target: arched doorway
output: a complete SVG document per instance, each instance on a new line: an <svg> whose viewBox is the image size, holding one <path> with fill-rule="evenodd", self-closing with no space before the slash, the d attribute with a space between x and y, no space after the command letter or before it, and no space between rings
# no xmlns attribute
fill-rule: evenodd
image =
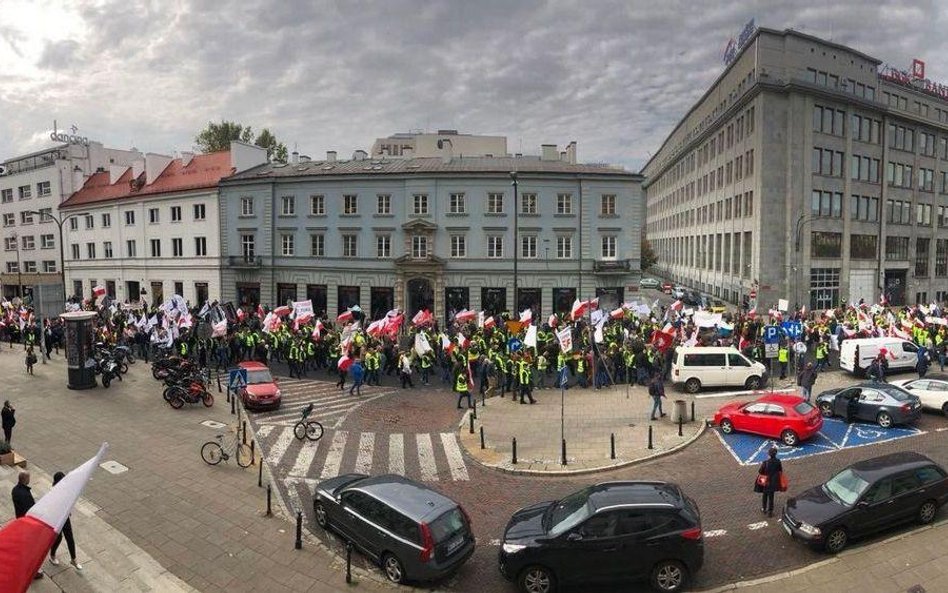
<svg viewBox="0 0 948 593"><path fill-rule="evenodd" d="M406 290L408 297L407 301L409 318L413 316L419 311L425 309L433 312L434 306L434 292L432 284L428 279L422 278L414 278L407 282Z"/></svg>

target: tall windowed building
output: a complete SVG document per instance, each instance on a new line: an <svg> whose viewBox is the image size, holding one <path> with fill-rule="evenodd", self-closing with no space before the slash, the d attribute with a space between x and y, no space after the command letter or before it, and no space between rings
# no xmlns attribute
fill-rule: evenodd
<svg viewBox="0 0 948 593"><path fill-rule="evenodd" d="M854 49L791 30L780 31L760 28L746 42L713 85L687 113L646 166L646 236L659 257L658 269L669 277L733 301L755 293L761 306L770 306L781 298L814 308L832 307L843 301L877 302L884 294L893 305L948 299L948 144L948 89L925 78L924 64L917 60L906 72Z"/></svg>

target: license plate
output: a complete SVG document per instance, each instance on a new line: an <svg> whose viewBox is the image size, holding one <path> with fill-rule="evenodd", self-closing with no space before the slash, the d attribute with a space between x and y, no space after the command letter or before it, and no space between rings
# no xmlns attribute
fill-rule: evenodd
<svg viewBox="0 0 948 593"><path fill-rule="evenodd" d="M446 554L450 555L462 546L464 542L464 536L458 536L449 542L446 547Z"/></svg>

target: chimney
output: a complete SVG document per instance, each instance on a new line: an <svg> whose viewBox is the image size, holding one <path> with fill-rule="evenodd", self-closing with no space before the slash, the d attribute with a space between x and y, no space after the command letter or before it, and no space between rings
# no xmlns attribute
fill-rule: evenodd
<svg viewBox="0 0 948 593"><path fill-rule="evenodd" d="M329 151L327 151L326 156L326 162L332 163L336 162L337 152L333 150Z"/></svg>
<svg viewBox="0 0 948 593"><path fill-rule="evenodd" d="M129 168L128 166L124 165L119 165L111 164L109 167L109 184L115 184Z"/></svg>
<svg viewBox="0 0 948 593"><path fill-rule="evenodd" d="M194 157L194 153L190 151L181 151L181 167L187 167L190 163Z"/></svg>
<svg viewBox="0 0 948 593"><path fill-rule="evenodd" d="M566 151L560 151L559 154L559 160L565 162L567 161L567 155Z"/></svg>
<svg viewBox="0 0 948 593"><path fill-rule="evenodd" d="M577 142L574 140L569 143L566 150L567 162L571 164L576 164L577 160Z"/></svg>
<svg viewBox="0 0 948 593"><path fill-rule="evenodd" d="M291 154L291 163L296 165L299 161L299 152L294 150Z"/></svg>
<svg viewBox="0 0 948 593"><path fill-rule="evenodd" d="M442 139L437 141L437 145L440 150L441 148L441 155L442 163L446 164L450 163L453 157L453 145L450 139Z"/></svg>
<svg viewBox="0 0 948 593"><path fill-rule="evenodd" d="M307 163L311 161L312 160L310 156L306 155L300 155L299 160L300 163Z"/></svg>
<svg viewBox="0 0 948 593"><path fill-rule="evenodd" d="M146 153L145 159L146 184L152 184L168 166L172 160L172 157L153 153Z"/></svg>
<svg viewBox="0 0 948 593"><path fill-rule="evenodd" d="M72 192L75 192L82 188L85 178L84 174L81 168L78 165L74 167L72 175L73 181Z"/></svg>
<svg viewBox="0 0 948 593"><path fill-rule="evenodd" d="M553 161L557 160L557 146L554 144L542 144L541 147L541 160L546 161Z"/></svg>
<svg viewBox="0 0 948 593"><path fill-rule="evenodd" d="M358 161L362 161L366 159L368 155L366 151L360 149L355 151L353 156L353 160Z"/></svg>

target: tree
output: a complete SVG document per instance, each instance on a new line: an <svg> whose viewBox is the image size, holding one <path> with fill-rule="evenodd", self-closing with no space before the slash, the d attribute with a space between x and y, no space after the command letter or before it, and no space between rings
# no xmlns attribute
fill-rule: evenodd
<svg viewBox="0 0 948 593"><path fill-rule="evenodd" d="M644 237L641 242L640 266L642 271L645 271L652 267L659 260L648 242Z"/></svg>
<svg viewBox="0 0 948 593"><path fill-rule="evenodd" d="M230 149L230 141L238 141L254 144L259 147L266 148L268 157L271 161L286 162L287 158L287 147L275 137L266 127L255 138L252 127L237 123L223 120L219 123L208 122L207 126L195 137L195 141L200 150L206 153L226 150Z"/></svg>

